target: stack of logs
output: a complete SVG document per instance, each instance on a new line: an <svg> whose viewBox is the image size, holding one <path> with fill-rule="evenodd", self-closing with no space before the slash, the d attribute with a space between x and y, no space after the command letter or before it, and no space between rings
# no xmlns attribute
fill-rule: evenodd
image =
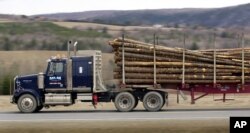
<svg viewBox="0 0 250 133"><path fill-rule="evenodd" d="M211 83L215 82L214 77L216 77L216 83L242 83L242 77L244 77L244 82L247 82L250 78L250 49L244 49L244 64L242 61L242 48L234 49L220 49L216 50L216 65L214 65L214 50L191 50L180 48L173 48L157 45L155 46L156 74L156 81L158 84L179 83L185 82L186 83ZM128 84L154 84L154 45L129 39L118 38L108 43L112 46L115 53L115 62L116 66L114 70L114 78L117 79L122 80L122 46L124 46L124 53L125 61L124 59L125 83ZM183 53L185 53L185 59L183 59ZM214 76L214 70L216 70L216 76ZM242 72L244 72L244 76L242 76ZM183 81L183 73L185 76ZM183 68L186 70L183 72Z"/></svg>

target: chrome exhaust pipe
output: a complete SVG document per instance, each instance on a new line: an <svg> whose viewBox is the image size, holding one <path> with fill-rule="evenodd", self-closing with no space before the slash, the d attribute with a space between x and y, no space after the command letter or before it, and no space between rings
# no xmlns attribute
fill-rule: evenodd
<svg viewBox="0 0 250 133"><path fill-rule="evenodd" d="M70 46L72 43L72 41L68 41L67 54L67 58L70 59Z"/></svg>
<svg viewBox="0 0 250 133"><path fill-rule="evenodd" d="M74 44L74 56L76 56L77 48L77 42L78 44L77 40Z"/></svg>

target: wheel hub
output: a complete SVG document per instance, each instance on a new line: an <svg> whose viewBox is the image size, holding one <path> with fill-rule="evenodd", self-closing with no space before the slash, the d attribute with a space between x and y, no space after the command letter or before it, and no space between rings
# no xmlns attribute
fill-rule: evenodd
<svg viewBox="0 0 250 133"><path fill-rule="evenodd" d="M119 104L121 108L127 108L131 106L131 104L132 104L130 99L126 97L121 97L119 101Z"/></svg>
<svg viewBox="0 0 250 133"><path fill-rule="evenodd" d="M123 100L123 104L127 104L129 102L127 100Z"/></svg>
<svg viewBox="0 0 250 133"><path fill-rule="evenodd" d="M33 106L34 105L32 99L28 98L24 98L21 103L21 107L26 110L31 109Z"/></svg>
<svg viewBox="0 0 250 133"><path fill-rule="evenodd" d="M159 106L160 105L160 101L158 97L152 96L151 96L147 99L147 103L148 107L153 108L155 108Z"/></svg>

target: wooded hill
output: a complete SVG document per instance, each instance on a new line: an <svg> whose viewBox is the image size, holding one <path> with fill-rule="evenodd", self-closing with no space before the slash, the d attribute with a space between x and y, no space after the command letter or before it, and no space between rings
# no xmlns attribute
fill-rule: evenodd
<svg viewBox="0 0 250 133"><path fill-rule="evenodd" d="M166 26L169 25L176 25L180 24L191 25L200 25L210 27L215 27L250 26L250 18L249 14L250 10L250 4L243 5L235 6L222 8L194 9L190 8L186 9L166 9L144 10L135 10L121 11L117 10L99 11L90 11L82 12L64 13L50 14L38 15L36 16L40 16L51 19L55 19L71 21L83 21L101 23L111 24L126 25L148 25L161 24Z"/></svg>

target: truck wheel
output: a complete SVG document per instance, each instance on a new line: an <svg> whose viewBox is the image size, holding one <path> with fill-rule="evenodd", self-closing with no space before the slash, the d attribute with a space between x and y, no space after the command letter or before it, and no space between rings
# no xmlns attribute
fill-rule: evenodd
<svg viewBox="0 0 250 133"><path fill-rule="evenodd" d="M162 96L159 92L153 91L147 93L146 94L143 99L143 105L146 110L153 112L158 111L163 107L164 103L163 97Z"/></svg>
<svg viewBox="0 0 250 133"><path fill-rule="evenodd" d="M37 107L37 102L35 98L33 98L35 97L29 94L25 94L21 96L18 100L18 107L21 112L26 113L31 113L36 111Z"/></svg>
<svg viewBox="0 0 250 133"><path fill-rule="evenodd" d="M131 93L127 92L122 92L118 94L115 98L115 99L114 103L117 110L123 112L128 112L132 110L134 108L135 104L135 98Z"/></svg>

